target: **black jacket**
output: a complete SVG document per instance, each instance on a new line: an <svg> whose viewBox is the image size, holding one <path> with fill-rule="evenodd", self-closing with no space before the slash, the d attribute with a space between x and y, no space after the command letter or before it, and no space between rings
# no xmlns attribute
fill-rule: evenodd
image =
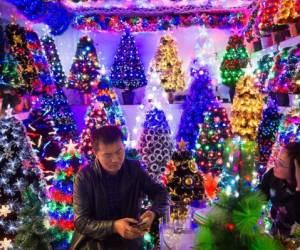
<svg viewBox="0 0 300 250"><path fill-rule="evenodd" d="M106 192L103 183L103 174L98 161L91 165L83 169L77 173L74 184L73 198L73 202L75 221L75 230L71 246L71 250L79 250L126 249L131 250L142 249L141 240L125 240L113 232L113 221L108 219L108 210ZM123 170L120 185L121 205L122 209L121 213L123 218L128 217L138 219L140 212L140 201L144 194L148 195L153 202L151 209L160 217L164 215L166 209L169 204L169 197L165 189L160 185L154 182L151 178L141 167L139 161L125 160L122 166Z"/></svg>
<svg viewBox="0 0 300 250"><path fill-rule="evenodd" d="M287 181L275 177L273 169L271 169L264 174L261 185L261 189L272 203L271 213L271 217L273 222L272 229L272 234L276 235L277 234L289 235L292 226L295 222L300 224L300 192L295 191L295 187L291 186Z"/></svg>

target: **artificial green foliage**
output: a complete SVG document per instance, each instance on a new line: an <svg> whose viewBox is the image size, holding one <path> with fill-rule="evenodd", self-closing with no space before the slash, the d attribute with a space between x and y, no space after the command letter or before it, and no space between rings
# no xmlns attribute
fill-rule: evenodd
<svg viewBox="0 0 300 250"><path fill-rule="evenodd" d="M241 235L247 235L251 236L256 234L258 229L257 224L258 221L261 216L262 210L263 205L266 203L264 196L259 192L253 192L246 196L241 199L237 204L236 208L233 210L232 215L232 220L238 230L240 231Z"/></svg>
<svg viewBox="0 0 300 250"><path fill-rule="evenodd" d="M264 196L259 191L253 192L249 190L244 192L239 197L229 196L224 193L220 194L220 200L215 205L210 213L209 213L204 225L200 227L199 231L197 235L195 249L198 250L282 250L280 243L264 233L264 224L261 225L257 222L262 221L262 208L265 204Z"/></svg>
<svg viewBox="0 0 300 250"><path fill-rule="evenodd" d="M44 225L45 216L42 211L42 203L39 198L37 194L30 189L32 188L28 188L23 192L22 197L24 206L20 212L19 215L22 223L17 232L15 239L14 245L14 249L27 250L41 250L39 249L47 250L51 250L51 244L50 244L53 239L51 235L49 230Z"/></svg>
<svg viewBox="0 0 300 250"><path fill-rule="evenodd" d="M254 239L253 240L250 245L250 250L284 250L284 247L276 240L267 235L262 235L258 236Z"/></svg>

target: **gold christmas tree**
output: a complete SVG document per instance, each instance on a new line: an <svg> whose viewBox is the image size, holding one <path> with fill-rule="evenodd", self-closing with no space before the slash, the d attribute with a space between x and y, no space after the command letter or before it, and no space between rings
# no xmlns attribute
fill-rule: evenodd
<svg viewBox="0 0 300 250"><path fill-rule="evenodd" d="M299 13L297 13L296 8L295 9L296 0L282 0L279 2L279 6L278 11L275 16L274 18L274 22L277 24L285 24L290 22L295 19L299 18Z"/></svg>
<svg viewBox="0 0 300 250"><path fill-rule="evenodd" d="M233 101L232 110L232 129L234 133L240 136L244 139L255 140L257 134L257 130L261 119L263 106L263 97L260 93L258 89L254 85L254 79L250 76L245 76L241 79L240 79L236 87L236 93Z"/></svg>
<svg viewBox="0 0 300 250"><path fill-rule="evenodd" d="M157 71L160 75L161 84L163 88L166 92L174 92L184 90L186 85L184 77L184 73L182 69L182 61L179 61L177 48L175 40L169 35L163 35L160 40L160 44L155 56L155 67Z"/></svg>

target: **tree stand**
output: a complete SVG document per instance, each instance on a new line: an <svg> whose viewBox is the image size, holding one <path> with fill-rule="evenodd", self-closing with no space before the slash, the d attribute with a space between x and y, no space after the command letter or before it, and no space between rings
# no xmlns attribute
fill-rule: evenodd
<svg viewBox="0 0 300 250"><path fill-rule="evenodd" d="M174 97L175 99L174 92L168 92L168 98L169 104L173 104L174 102Z"/></svg>
<svg viewBox="0 0 300 250"><path fill-rule="evenodd" d="M131 90L127 90L123 92L122 91L123 103L126 105L132 105L134 102L135 92L134 92Z"/></svg>

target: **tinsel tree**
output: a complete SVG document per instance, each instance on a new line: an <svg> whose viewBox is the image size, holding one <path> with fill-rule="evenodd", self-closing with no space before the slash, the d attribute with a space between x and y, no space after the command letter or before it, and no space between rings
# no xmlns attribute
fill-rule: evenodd
<svg viewBox="0 0 300 250"><path fill-rule="evenodd" d="M232 110L232 117L231 121L232 129L233 133L239 135L244 138L251 140L256 140L257 130L262 116L263 102L263 98L262 94L260 94L258 89L254 85L254 79L250 76L247 75L240 79L236 87L236 94L233 101Z"/></svg>
<svg viewBox="0 0 300 250"><path fill-rule="evenodd" d="M266 91L267 93L267 87L266 85L269 74L270 73L274 63L273 58L275 56L268 54L266 55L264 55L259 61L258 60L257 67L254 72L255 78L255 86L259 88L261 92L265 93Z"/></svg>
<svg viewBox="0 0 300 250"><path fill-rule="evenodd" d="M48 62L50 65L51 73L52 71L52 76L55 82L56 86L61 88L66 86L67 87L68 85L64 71L61 63L54 39L50 36L49 35L45 35L42 39L42 43Z"/></svg>
<svg viewBox="0 0 300 250"><path fill-rule="evenodd" d="M45 224L45 216L46 216L43 205L40 200L37 194L29 188L25 188L27 189L22 193L22 199L23 207L18 215L18 217L22 223L18 230L15 240L14 246L18 249L27 250L36 249L40 249L51 250L51 243L53 239L52 235L48 229Z"/></svg>
<svg viewBox="0 0 300 250"><path fill-rule="evenodd" d="M173 151L173 145L170 128L165 116L164 112L153 106L151 109L147 111L145 119L143 126L143 130L139 140L138 150L142 158L142 160L145 164L148 172L153 179L161 184L161 177L165 171L165 167L167 163L171 158Z"/></svg>
<svg viewBox="0 0 300 250"><path fill-rule="evenodd" d="M261 0L259 3L259 8L257 20L258 24L258 27L262 35L268 34L276 25L274 22L274 19L276 12L277 14L279 2L281 0Z"/></svg>
<svg viewBox="0 0 300 250"><path fill-rule="evenodd" d="M228 45L227 45L225 54L222 61L220 70L221 72L222 83L227 86L234 87L240 78L244 75L244 71L243 69L247 66L249 58L246 48L244 44L244 39L242 36L236 35L232 35L229 39Z"/></svg>
<svg viewBox="0 0 300 250"><path fill-rule="evenodd" d="M263 212L263 208L266 204L264 197L259 191L254 192L246 191L241 196L237 197L223 194L216 205L212 208L197 235L195 249L198 250L232 250L241 249L245 250L262 249L282 250L284 249L280 243L264 232L264 224L263 219L265 215Z"/></svg>
<svg viewBox="0 0 300 250"><path fill-rule="evenodd" d="M73 143L71 139L68 144L65 144L63 149L57 161L57 166L55 172L55 176L49 190L48 194L49 200L47 205L48 209L48 213L50 220L50 230L55 239L52 243L52 249L58 249L60 250L69 249L70 243L71 242L74 228L74 221L73 204L72 206L73 198L73 187L74 177L78 170L86 166L86 162L84 157L81 154L77 147L77 144Z"/></svg>
<svg viewBox="0 0 300 250"><path fill-rule="evenodd" d="M291 93L295 94L296 93L300 93L300 87L298 83L294 80L297 73L297 67L300 63L300 48L294 47L290 49L285 49L279 54L280 58L276 57L275 59L275 63L274 67L272 71L272 77L269 81L269 87L272 92L279 93L283 93L287 94Z"/></svg>
<svg viewBox="0 0 300 250"><path fill-rule="evenodd" d="M91 93L91 89L99 84L100 76L100 66L98 61L97 54L93 41L91 38L85 35L86 36L81 37L77 47L76 53L71 67L69 76L68 78L70 87L77 89L82 92L87 93Z"/></svg>
<svg viewBox="0 0 300 250"><path fill-rule="evenodd" d="M27 44L27 48L28 48L32 56L34 65L37 71L38 77L38 81L34 89L36 93L33 93L38 95L45 91L48 91L49 88L53 88L54 84L54 82L51 76L49 65L46 57L45 57L43 49L39 38L37 34L37 33L30 29L27 29L25 35Z"/></svg>
<svg viewBox="0 0 300 250"><path fill-rule="evenodd" d="M190 88L189 93L186 98L183 108L183 112L181 116L180 124L176 138L178 142L182 139L187 142L187 150L195 150L195 145L199 131L199 127L198 125L204 121L204 112L208 111L209 108L213 107L218 107L219 105L213 91L210 74L207 66L200 66L200 68L196 68L192 67L191 71L192 81Z"/></svg>
<svg viewBox="0 0 300 250"><path fill-rule="evenodd" d="M41 106L41 110L48 112L49 116L54 120L55 126L57 130L57 134L61 137L62 141L68 141L69 139L73 139L77 137L76 123L75 122L73 113L69 104L67 98L62 89L58 88L56 90L55 85L53 89L52 88L40 98Z"/></svg>
<svg viewBox="0 0 300 250"><path fill-rule="evenodd" d="M155 67L160 77L161 85L166 92L173 92L180 91L184 90L186 86L184 73L182 67L182 61L179 60L178 56L177 45L174 39L169 35L165 35L160 38L160 42L154 58L155 62Z"/></svg>
<svg viewBox="0 0 300 250"><path fill-rule="evenodd" d="M92 150L91 133L92 129L99 128L108 124L108 119L106 113L104 109L104 104L100 102L94 101L93 101L88 108L88 109L85 115L85 128L84 128L80 137L80 148L83 154L90 160L94 159L94 155Z"/></svg>
<svg viewBox="0 0 300 250"><path fill-rule="evenodd" d="M134 89L145 86L147 83L146 75L145 74L143 65L139 56L134 37L133 37L127 28L122 36L120 43L114 58L114 61L111 70L111 76L110 76L113 86L120 89L124 89L126 91L131 91Z"/></svg>
<svg viewBox="0 0 300 250"><path fill-rule="evenodd" d="M224 165L223 159L223 155L225 143L225 140L231 137L231 128L229 120L225 108L221 107L210 107L204 114L204 121L198 126L200 127L196 145L196 160L198 165L203 173L212 173L213 175L217 175L221 172Z"/></svg>
<svg viewBox="0 0 300 250"><path fill-rule="evenodd" d="M54 172L56 165L56 160L60 152L61 145L60 138L57 134L54 121L49 115L48 112L43 110L39 108L35 108L31 110L27 119L23 121L27 131L27 134L31 141L32 146L35 152L39 159L40 163L40 167L43 171L45 176Z"/></svg>
<svg viewBox="0 0 300 250"><path fill-rule="evenodd" d="M199 204L200 200L204 199L204 194L203 179L195 161L192 156L191 152L186 149L184 140L181 140L178 144L178 149L174 152L170 161L166 165L165 174L162 179L164 184L169 192L173 206L173 211L171 211L171 219L178 219L181 217L186 218L187 206L195 202Z"/></svg>
<svg viewBox="0 0 300 250"><path fill-rule="evenodd" d="M266 167L270 156L272 151L273 144L274 144L276 139L276 135L278 130L281 118L281 113L279 115L277 102L270 96L268 100L267 107L263 110L262 119L259 126L256 140L258 145L259 154L258 167L258 171L261 176L266 171Z"/></svg>
<svg viewBox="0 0 300 250"><path fill-rule="evenodd" d="M13 240L19 227L22 226L22 221L17 216L24 205L22 201L21 195L27 187L31 187L33 191L37 193L41 197L43 197L42 188L43 190L42 182L40 182L41 174L37 161L27 137L25 129L21 122L11 115L12 110L10 107L7 111L6 115L0 118L0 201L0 249L7 249L6 246L13 244Z"/></svg>
<svg viewBox="0 0 300 250"><path fill-rule="evenodd" d="M18 65L15 59L10 53L6 53L4 59L2 63L2 73L1 73L3 81L4 81L6 86L9 88L18 90L23 84L22 82L23 80L18 70Z"/></svg>
<svg viewBox="0 0 300 250"><path fill-rule="evenodd" d="M125 125L125 119L123 115L123 113L116 94L112 87L110 79L107 75L102 75L100 81L97 91L94 93L93 98L93 102L101 104L102 103L108 120L108 124L120 126L122 129L123 134L126 139L127 135L127 129Z"/></svg>
<svg viewBox="0 0 300 250"><path fill-rule="evenodd" d="M22 89L22 90L30 92L35 89L39 87L39 82L36 68L35 68L32 56L27 46L26 37L26 32L24 28L14 23L10 23L12 24L7 25L5 30L7 38L10 53L14 57L17 62L19 66L21 78L23 79L18 86L18 89Z"/></svg>
<svg viewBox="0 0 300 250"><path fill-rule="evenodd" d="M299 17L300 16L299 14L300 12L297 12L296 3L297 2L299 1L294 0L292 1L288 0L281 0L279 1L278 10L275 16L274 17L274 21L275 23L280 25L283 24L287 24L291 22L295 22Z"/></svg>

